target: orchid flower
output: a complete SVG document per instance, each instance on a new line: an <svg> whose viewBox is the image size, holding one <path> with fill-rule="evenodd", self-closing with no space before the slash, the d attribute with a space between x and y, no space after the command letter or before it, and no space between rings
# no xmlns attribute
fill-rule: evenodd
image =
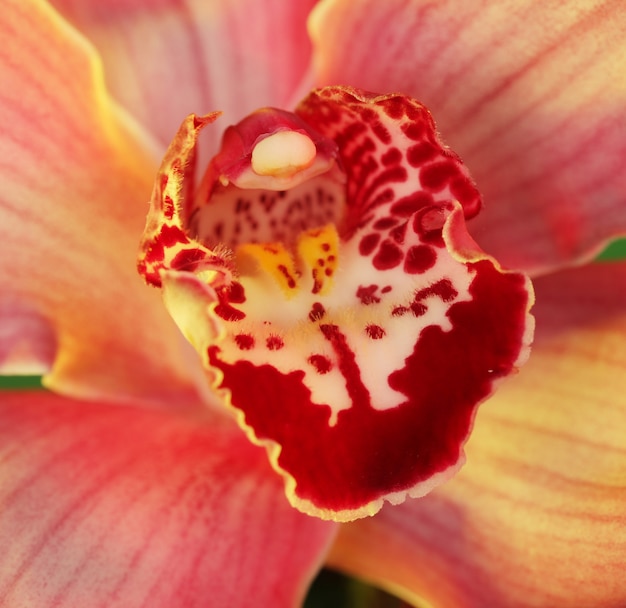
<svg viewBox="0 0 626 608"><path fill-rule="evenodd" d="M104 4L66 0L9 0L3 6L0 60L2 136L0 358L3 373L42 373L48 392L0 392L0 602L4 606L92 606L299 605L314 574L324 563L387 587L416 606L617 606L626 602L624 500L626 492L625 264L587 264L609 240L626 232L623 56L626 44L626 10L609 3L439 3L366 0L196 2L134 0ZM486 360L466 375L476 383L458 384L467 361L460 356L449 386L477 392L456 413L421 432L442 434L428 446L432 458L457 425L451 452L430 467L409 458L409 475L394 465L377 491L352 495L347 476L321 493L318 474L308 486L298 467L332 462L367 473L365 450L335 450L314 424L304 445L285 446L264 400L295 386L320 407L326 428L339 429L357 403L346 369L358 361L362 383L381 405L390 401L382 376L407 390L407 361L425 335L454 336L458 325L451 310L471 310L483 272L492 294L480 304L509 303L504 329L487 324L495 308L471 312L490 342L507 345L495 377L514 371L527 355L529 295L524 271L535 279L537 336L529 362L477 408L494 387ZM360 176L379 175L349 153L363 131L379 133L374 161L416 174L391 184L392 198L355 198ZM301 216L282 235L270 222L318 190L329 201L327 214ZM418 143L448 169L444 186L420 178L422 165L408 162ZM253 216L263 229L237 228L237 204L282 206L279 215ZM139 270L154 287L143 285L134 268L140 241ZM341 130L357 116L351 140ZM366 351L385 365L371 366ZM476 184L485 202L480 214ZM380 350L391 336L396 347Z"/></svg>

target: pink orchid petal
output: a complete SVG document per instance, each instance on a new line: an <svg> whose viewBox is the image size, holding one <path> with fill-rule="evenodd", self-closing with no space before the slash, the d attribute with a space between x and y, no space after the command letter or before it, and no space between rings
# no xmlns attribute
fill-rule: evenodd
<svg viewBox="0 0 626 608"><path fill-rule="evenodd" d="M161 306L157 293L145 288L134 272L138 236L143 226L155 166L151 157L109 101L101 81L101 74L94 52L42 2L13 0L3 4L0 26L0 82L0 113L3 117L3 135L0 141L0 277L0 366L5 373L46 372L45 383L56 390L80 396L108 395L122 401L131 397L179 403L189 402L204 383L199 365L186 357L189 350Z"/></svg>
<svg viewBox="0 0 626 608"><path fill-rule="evenodd" d="M299 604L335 532L335 526L306 517L292 509L284 498L280 484L266 462L262 451L250 445L230 421L217 419L193 419L163 412L79 402L40 392L0 394L0 603L4 608L41 607L114 607L189 608L196 606L262 606L291 607Z"/></svg>
<svg viewBox="0 0 626 608"><path fill-rule="evenodd" d="M306 18L316 0L230 0L226 2L199 0L119 0L104 3L80 0L52 0L53 4L94 43L103 59L108 87L116 98L145 126L167 146L183 117L192 112L203 113L219 108L225 111L225 125L233 123L256 108L265 105L288 107L299 97L302 81L306 79L311 47L305 28ZM216 133L214 143L217 147L220 133Z"/></svg>
<svg viewBox="0 0 626 608"><path fill-rule="evenodd" d="M464 464L463 445L469 433L477 405L489 396L497 383L526 360L533 324L528 312L532 291L524 274L506 271L480 250L466 231L465 218L477 214L481 199L455 154L439 145L430 112L416 101L397 95L374 95L341 86L312 91L287 121L283 113L268 110L255 113L227 131L222 151L213 159L201 183L197 183L195 163L199 133L216 121L217 114L186 118L164 159L156 182L138 267L147 282L163 288L165 305L203 360L218 396L232 409L251 440L267 447L270 459L285 479L287 496L295 507L318 517L343 521L377 513L385 499L396 504L409 496L421 496L452 476ZM317 174L303 185L297 176L316 164L292 165L290 153L268 174L257 174L252 189L236 188L241 176L253 172L256 146L277 134L298 134L319 151L331 177ZM327 191L328 179L334 189L336 168L345 168L345 188ZM282 179L295 182L294 188L276 191L273 186Z"/></svg>
<svg viewBox="0 0 626 608"><path fill-rule="evenodd" d="M482 247L508 266L537 272L596 254L609 237L626 233L626 141L623 116L626 99L623 58L626 54L626 8L619 2L560 3L511 0L497 3L480 1L466 3L394 0L324 0L315 12L310 26L316 50L318 84L342 83L380 91L400 91L419 99L433 111L443 138L464 160L483 195L487 211L471 226Z"/></svg>
<svg viewBox="0 0 626 608"><path fill-rule="evenodd" d="M626 561L626 451L624 441L626 426L626 341L626 264L587 267L536 281L538 333L532 356L520 376L506 384L489 402L483 405L467 448L468 464L454 480L422 500L383 510L377 517L343 527L330 561L334 566L392 587L410 598L423 597L429 605L481 608L485 606L549 608L626 605L626 581L623 568Z"/></svg>

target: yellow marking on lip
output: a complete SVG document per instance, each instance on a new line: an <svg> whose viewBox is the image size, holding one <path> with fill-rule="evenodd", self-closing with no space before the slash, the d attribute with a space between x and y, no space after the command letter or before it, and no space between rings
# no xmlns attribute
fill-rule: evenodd
<svg viewBox="0 0 626 608"><path fill-rule="evenodd" d="M297 250L302 262L310 269L313 282L312 292L321 295L327 294L331 290L338 265L339 251L339 238L334 224L329 224L320 228L311 229L301 233L298 239Z"/></svg>
<svg viewBox="0 0 626 608"><path fill-rule="evenodd" d="M281 243L249 243L238 246L237 250L237 255L253 259L261 269L271 276L279 285L287 297L291 297L297 293L298 287L297 281L299 274L292 256L289 250Z"/></svg>

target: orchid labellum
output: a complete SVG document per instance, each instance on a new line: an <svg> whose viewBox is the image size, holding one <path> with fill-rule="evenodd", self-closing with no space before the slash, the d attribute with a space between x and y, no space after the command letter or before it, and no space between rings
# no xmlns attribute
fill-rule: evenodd
<svg viewBox="0 0 626 608"><path fill-rule="evenodd" d="M455 473L463 462L462 447L470 431L477 405L491 393L495 382L512 371L526 358L531 334L529 283L522 274L504 271L471 240L464 222L479 213L481 198L457 156L440 144L428 109L400 94L376 95L345 87L329 87L311 92L292 113L264 107L226 130L220 149L199 180L195 163L199 133L219 116L187 117L169 148L155 186L138 268L149 283L161 287L170 313L202 357L216 391L231 408L252 440L266 446L273 464L284 475L289 499L301 510L327 519L348 520L377 512L385 499L395 503L424 494Z"/></svg>

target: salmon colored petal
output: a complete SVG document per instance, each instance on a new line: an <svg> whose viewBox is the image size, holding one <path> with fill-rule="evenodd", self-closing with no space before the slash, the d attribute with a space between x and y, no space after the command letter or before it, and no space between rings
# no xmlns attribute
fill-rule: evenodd
<svg viewBox="0 0 626 608"><path fill-rule="evenodd" d="M137 398L175 402L189 400L202 380L198 365L183 359L188 351L173 323L163 311L157 294L144 287L135 272L137 241L144 224L155 165L150 154L112 106L102 85L100 66L92 50L43 3L35 0L4 1L0 23L0 113L3 123L0 145L0 344L0 365L4 373L46 372L45 383L56 390L77 395L114 395L117 400Z"/></svg>
<svg viewBox="0 0 626 608"><path fill-rule="evenodd" d="M303 516L290 507L261 450L248 444L231 421L214 419L196 420L164 412L77 402L42 392L36 393L0 393L0 578L0 604L5 608L42 607L139 608L187 608L205 606L245 607L251 605L285 607L298 606L335 532L335 526Z"/></svg>
<svg viewBox="0 0 626 608"><path fill-rule="evenodd" d="M235 122L253 110L264 105L291 106L300 96L300 86L308 71L311 47L304 23L315 0L128 0L105 2L74 0L52 0L53 4L94 43L103 58L108 87L116 98L143 124L159 137L164 146L168 144L183 118L191 112L202 113L218 108L225 111L225 125ZM215 146L220 139L216 133Z"/></svg>
<svg viewBox="0 0 626 608"><path fill-rule="evenodd" d="M626 606L626 580L623 569L626 562L626 375L626 265L593 266L538 280L535 284L537 299L536 312L538 332L533 354L522 373L482 407L466 449L469 463L453 481L424 498L393 509L384 509L379 516L344 526L329 562L335 566L382 583L412 598L423 597L433 606L476 607L537 607Z"/></svg>
<svg viewBox="0 0 626 608"><path fill-rule="evenodd" d="M582 2L537 2L530 0L455 2L392 0L324 0L316 11L310 25L316 48L318 85L339 82L372 90L401 91L418 99L434 111L442 137L464 160L483 194L486 210L471 228L481 246L509 266L538 272L596 254L608 237L626 233L626 138L624 124L626 89L623 58L626 54L626 6L618 0Z"/></svg>

